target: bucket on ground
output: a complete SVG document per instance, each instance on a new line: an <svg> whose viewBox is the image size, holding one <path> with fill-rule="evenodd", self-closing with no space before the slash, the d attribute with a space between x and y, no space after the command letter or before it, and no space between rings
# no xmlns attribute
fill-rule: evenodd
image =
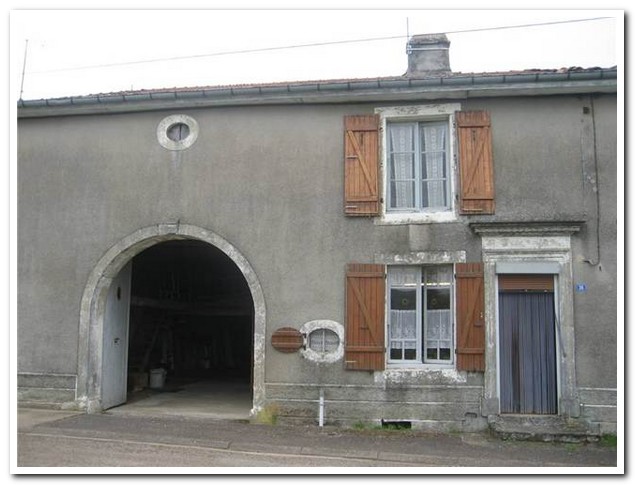
<svg viewBox="0 0 635 485"><path fill-rule="evenodd" d="M149 388L163 388L164 384L166 373L165 369L161 368L155 369L150 369L150 383Z"/></svg>

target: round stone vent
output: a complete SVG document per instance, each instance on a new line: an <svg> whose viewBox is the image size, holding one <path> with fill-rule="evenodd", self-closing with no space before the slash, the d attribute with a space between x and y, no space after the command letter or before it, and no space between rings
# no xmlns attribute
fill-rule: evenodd
<svg viewBox="0 0 635 485"><path fill-rule="evenodd" d="M166 116L159 124L157 128L157 137L160 144L165 148L172 151L179 151L184 150L193 145L197 138L199 133L199 129L198 124L195 119L187 115L181 114Z"/></svg>
<svg viewBox="0 0 635 485"><path fill-rule="evenodd" d="M296 329L288 327L284 327L276 330L271 337L271 344L277 351L288 353L296 352L304 347L304 339L302 334Z"/></svg>

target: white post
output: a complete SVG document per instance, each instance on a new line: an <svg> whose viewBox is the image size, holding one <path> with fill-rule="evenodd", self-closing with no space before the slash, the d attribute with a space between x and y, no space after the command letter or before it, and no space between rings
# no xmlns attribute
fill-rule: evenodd
<svg viewBox="0 0 635 485"><path fill-rule="evenodd" d="M324 390L320 388L319 399L319 426L323 428L324 422Z"/></svg>

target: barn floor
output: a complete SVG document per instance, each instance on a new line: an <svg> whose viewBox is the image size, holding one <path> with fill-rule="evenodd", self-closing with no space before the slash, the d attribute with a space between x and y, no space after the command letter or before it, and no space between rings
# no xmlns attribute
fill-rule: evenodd
<svg viewBox="0 0 635 485"><path fill-rule="evenodd" d="M220 419L243 420L249 419L252 406L251 386L247 383L216 380L190 380L180 381L168 381L161 390L150 389L129 393L127 403L123 405L107 410L107 414L130 415L200 417Z"/></svg>

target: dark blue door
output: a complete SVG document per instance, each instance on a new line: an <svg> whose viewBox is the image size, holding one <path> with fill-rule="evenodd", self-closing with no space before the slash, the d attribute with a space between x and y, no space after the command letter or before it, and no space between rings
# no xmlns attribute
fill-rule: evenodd
<svg viewBox="0 0 635 485"><path fill-rule="evenodd" d="M557 414L556 346L554 300L554 292L503 291L499 293L500 337L500 376L501 413L538 414Z"/></svg>

